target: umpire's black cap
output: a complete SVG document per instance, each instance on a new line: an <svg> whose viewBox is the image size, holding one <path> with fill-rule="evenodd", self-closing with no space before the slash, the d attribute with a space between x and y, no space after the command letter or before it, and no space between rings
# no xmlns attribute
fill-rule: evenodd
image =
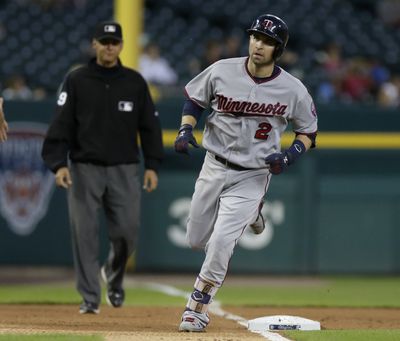
<svg viewBox="0 0 400 341"><path fill-rule="evenodd" d="M106 21L98 24L95 31L94 35L94 39L99 40L107 38L110 38L115 39L121 41L123 40L122 35L122 29L120 24L116 22L112 21Z"/></svg>

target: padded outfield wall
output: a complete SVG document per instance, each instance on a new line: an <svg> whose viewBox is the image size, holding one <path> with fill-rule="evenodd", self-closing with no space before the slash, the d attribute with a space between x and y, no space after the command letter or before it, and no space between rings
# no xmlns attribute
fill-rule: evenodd
<svg viewBox="0 0 400 341"><path fill-rule="evenodd" d="M281 273L307 274L312 273L400 273L400 146L400 112L366 106L319 106L319 128L318 148L308 153L284 175L274 177L267 195L264 214L267 219L267 229L262 235L256 236L246 232L238 245L230 265L231 272ZM8 102L5 109L11 126L10 137L7 143L0 145L0 265L72 265L72 260L65 191L55 187L52 174L45 169L39 156L44 134L54 112L54 101L44 102ZM188 249L185 242L185 224L195 180L201 167L204 151L193 151L191 158L175 154L171 147L180 119L181 99L170 99L159 102L157 106L161 118L166 148L166 158L160 173L159 189L153 194L143 193L142 223L135 266L138 271L198 271L204 254ZM107 236L102 222L101 241L101 258L105 257L107 250ZM283 140L285 145L290 143L292 136L288 133Z"/></svg>

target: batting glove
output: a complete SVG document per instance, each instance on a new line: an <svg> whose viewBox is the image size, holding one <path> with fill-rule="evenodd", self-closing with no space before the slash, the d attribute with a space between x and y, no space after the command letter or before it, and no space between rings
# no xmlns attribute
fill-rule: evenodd
<svg viewBox="0 0 400 341"><path fill-rule="evenodd" d="M275 153L270 155L265 158L265 162L268 167L269 165L269 169L272 174L277 175L278 175L284 171L288 167L289 163L288 158L285 152L281 152L279 153Z"/></svg>
<svg viewBox="0 0 400 341"><path fill-rule="evenodd" d="M277 153L272 154L266 157L265 160L266 165L269 166L269 169L272 174L277 175L281 174L282 172L286 170L288 166L294 163L297 159L299 157L307 150L304 145L300 140L295 140L289 149L285 151Z"/></svg>
<svg viewBox="0 0 400 341"><path fill-rule="evenodd" d="M175 151L179 153L183 153L189 155L189 144L196 148L200 147L197 142L193 134L193 127L189 124L185 124L181 126L175 141Z"/></svg>

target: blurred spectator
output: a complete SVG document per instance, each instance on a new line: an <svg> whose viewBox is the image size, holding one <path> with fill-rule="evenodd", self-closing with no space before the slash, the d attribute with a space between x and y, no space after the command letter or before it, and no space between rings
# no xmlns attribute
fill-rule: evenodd
<svg viewBox="0 0 400 341"><path fill-rule="evenodd" d="M204 51L203 56L200 61L201 70L203 70L215 62L221 59L223 55L223 45L219 41L211 39L212 40L207 41L205 46L205 50Z"/></svg>
<svg viewBox="0 0 400 341"><path fill-rule="evenodd" d="M25 78L21 75L14 75L5 81L5 86L6 86L1 95L7 100L41 100L45 98L47 94L44 88L40 87L32 89L27 85Z"/></svg>
<svg viewBox="0 0 400 341"><path fill-rule="evenodd" d="M47 93L45 89L42 87L36 87L35 89L34 87L32 91L33 95L33 99L37 101L45 99L47 97Z"/></svg>
<svg viewBox="0 0 400 341"><path fill-rule="evenodd" d="M317 60L322 66L324 71L329 77L333 76L336 77L342 75L344 71L345 67L345 63L342 57L342 50L340 45L335 42L332 42L327 45L325 49L319 52L317 56Z"/></svg>
<svg viewBox="0 0 400 341"><path fill-rule="evenodd" d="M159 47L154 43L150 43L145 47L144 51L139 60L139 71L143 76L150 84L159 85L168 85L175 84L178 78L176 73L169 64L165 58L161 57Z"/></svg>
<svg viewBox="0 0 400 341"><path fill-rule="evenodd" d="M5 88L2 93L5 100L29 100L33 99L33 93L26 83L25 78L21 75L14 75L6 80L5 84Z"/></svg>
<svg viewBox="0 0 400 341"><path fill-rule="evenodd" d="M332 81L326 80L322 80L318 85L316 93L316 97L319 102L330 102L337 99L338 91L340 87L340 82L337 80Z"/></svg>
<svg viewBox="0 0 400 341"><path fill-rule="evenodd" d="M299 58L298 54L294 51L289 49L290 48L286 48L283 54L280 58L277 63L280 66L286 71L290 73L294 76L302 80L304 76L304 70L299 66L298 62Z"/></svg>
<svg viewBox="0 0 400 341"><path fill-rule="evenodd" d="M204 51L201 58L194 58L190 59L188 65L190 78L192 78L206 68L215 62L223 58L223 45L218 41L212 39L207 41L204 47Z"/></svg>
<svg viewBox="0 0 400 341"><path fill-rule="evenodd" d="M371 91L375 98L376 97L380 88L381 88L382 84L388 81L390 77L390 73L388 69L377 59L376 58L372 58L370 62L370 75L372 82L372 87Z"/></svg>
<svg viewBox="0 0 400 341"><path fill-rule="evenodd" d="M341 93L342 98L346 101L362 101L371 100L372 79L370 78L368 64L362 59L354 59L349 61L349 64L345 75L342 82Z"/></svg>
<svg viewBox="0 0 400 341"><path fill-rule="evenodd" d="M316 90L316 98L322 102L329 102L338 99L340 96L342 84L346 69L346 62L342 56L342 49L340 45L334 41L332 41L322 50L317 52L316 57L316 61L320 66L320 70L314 72L317 72L320 80Z"/></svg>
<svg viewBox="0 0 400 341"><path fill-rule="evenodd" d="M377 96L378 104L385 107L400 107L400 75L396 74L391 77L390 80L382 84Z"/></svg>
<svg viewBox="0 0 400 341"><path fill-rule="evenodd" d="M231 58L240 57L241 55L242 44L242 40L240 36L236 34L230 34L225 40L223 49L222 58Z"/></svg>

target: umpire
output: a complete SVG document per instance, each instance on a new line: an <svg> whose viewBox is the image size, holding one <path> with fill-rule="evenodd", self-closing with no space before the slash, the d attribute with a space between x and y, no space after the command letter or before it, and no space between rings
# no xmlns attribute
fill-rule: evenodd
<svg viewBox="0 0 400 341"><path fill-rule="evenodd" d="M48 131L43 145L42 156L46 164L55 174L56 184L67 189L68 202L75 270L77 279L77 289L83 299L79 313L99 313L99 306L101 299L101 289L98 277L100 273L107 286L106 300L113 307L120 307L124 300L123 279L128 258L134 251L138 232L141 194L138 137L143 151L145 169L143 188L148 192L156 190L158 181L157 171L163 157L163 150L160 123L146 83L139 73L123 66L119 59L123 44L121 25L115 22L102 22L97 26L92 43L96 55L88 64L72 71L66 77L57 101L57 114ZM106 217L110 247L108 258L101 269L99 263L99 236L98 211L102 207Z"/></svg>

